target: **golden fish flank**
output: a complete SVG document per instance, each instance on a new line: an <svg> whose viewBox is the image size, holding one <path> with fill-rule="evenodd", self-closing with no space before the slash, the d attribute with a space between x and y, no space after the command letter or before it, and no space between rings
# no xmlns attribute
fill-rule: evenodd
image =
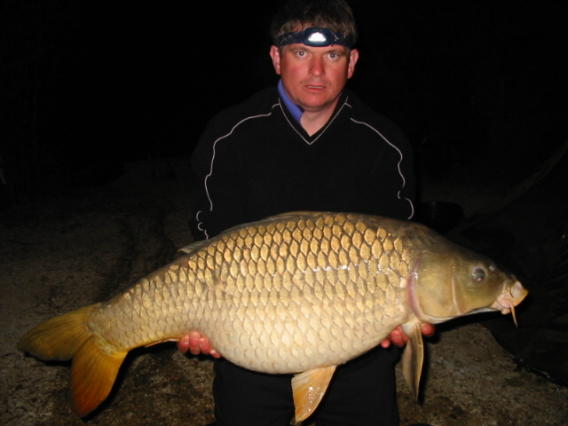
<svg viewBox="0 0 568 426"><path fill-rule="evenodd" d="M19 348L44 359L74 359L71 384L73 409L80 415L86 415L100 404L110 392L118 370L128 351L136 347L177 339L194 329L209 337L214 347L230 361L249 369L270 373L297 373L292 382L297 421L302 420L315 410L337 366L376 346L395 326L402 325L410 339L403 356L403 373L416 394L418 390L422 361L421 322L439 322L482 310L497 310L507 314L525 297L526 291L515 278L500 271L488 260L459 248L421 225L372 216L337 213L297 212L276 216L257 222L236 227L210 240L193 244L184 249L186 254L144 278L126 292L111 299L46 321L28 332L20 341Z"/></svg>

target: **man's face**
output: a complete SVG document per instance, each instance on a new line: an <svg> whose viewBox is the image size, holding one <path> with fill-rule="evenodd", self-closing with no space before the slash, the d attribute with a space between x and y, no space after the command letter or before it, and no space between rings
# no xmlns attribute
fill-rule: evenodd
<svg viewBox="0 0 568 426"><path fill-rule="evenodd" d="M308 112L318 112L330 108L335 108L337 101L349 78L353 75L359 52L355 49L350 50L340 45L332 45L320 47L313 47L298 43L286 45L280 48L271 46L270 54L276 73L281 76L283 84L288 94L295 103Z"/></svg>

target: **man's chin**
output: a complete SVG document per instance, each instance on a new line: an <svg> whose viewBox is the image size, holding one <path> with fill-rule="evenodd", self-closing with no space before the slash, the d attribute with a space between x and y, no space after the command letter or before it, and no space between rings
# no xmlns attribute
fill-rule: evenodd
<svg viewBox="0 0 568 426"><path fill-rule="evenodd" d="M318 99L316 100L312 99L302 103L299 105L303 110L304 112L313 113L321 112L328 109L334 109L338 99L333 100L325 99Z"/></svg>

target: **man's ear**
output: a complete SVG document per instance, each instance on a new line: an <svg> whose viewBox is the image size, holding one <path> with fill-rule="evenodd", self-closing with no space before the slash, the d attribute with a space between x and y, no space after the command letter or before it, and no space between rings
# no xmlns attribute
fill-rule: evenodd
<svg viewBox="0 0 568 426"><path fill-rule="evenodd" d="M273 66L277 75L280 75L280 49L276 46L272 45L270 49L269 54L271 58Z"/></svg>
<svg viewBox="0 0 568 426"><path fill-rule="evenodd" d="M347 78L350 79L353 75L355 71L355 67L359 58L359 51L356 49L352 49L350 52L348 68L348 73Z"/></svg>

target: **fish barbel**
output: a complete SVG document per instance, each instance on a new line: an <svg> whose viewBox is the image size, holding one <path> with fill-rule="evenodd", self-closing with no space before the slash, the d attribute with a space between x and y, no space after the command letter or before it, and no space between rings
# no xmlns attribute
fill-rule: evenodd
<svg viewBox="0 0 568 426"><path fill-rule="evenodd" d="M193 330L208 336L213 346L228 360L247 369L269 373L294 373L292 383L296 420L301 421L313 413L324 394L337 366L373 348L397 326L401 325L409 337L402 359L404 376L417 396L423 361L423 345L420 327L421 322L437 323L468 314L493 310L508 314L528 293L515 277L502 271L491 261L454 244L420 224L360 214L313 212L292 212L232 228L209 240L195 243L183 249L185 254L142 279L127 291L105 302L94 304L48 320L31 329L19 342L20 349L44 360L73 360L70 385L72 406L77 415L86 416L108 396L125 356L134 348L178 339Z"/></svg>

